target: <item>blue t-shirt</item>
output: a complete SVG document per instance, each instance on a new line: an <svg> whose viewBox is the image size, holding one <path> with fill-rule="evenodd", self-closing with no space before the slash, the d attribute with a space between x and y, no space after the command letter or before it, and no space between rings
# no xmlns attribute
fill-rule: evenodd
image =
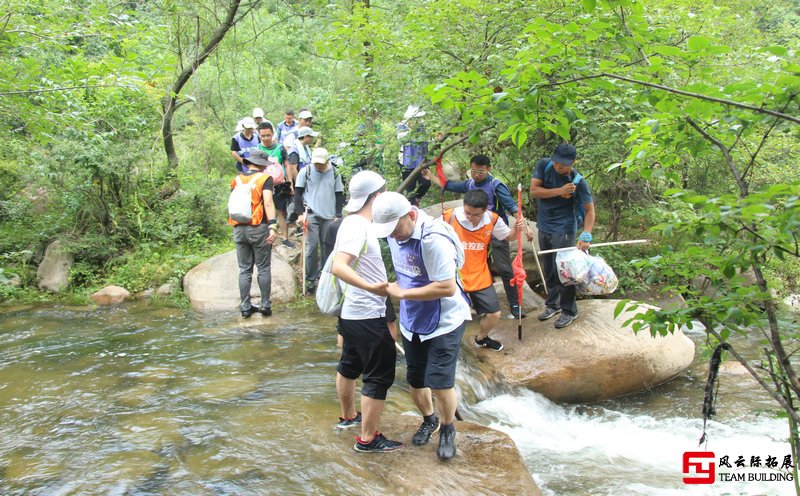
<svg viewBox="0 0 800 496"><path fill-rule="evenodd" d="M593 202L591 193L586 181L581 179L575 192L570 198L555 197L538 199L538 206L537 227L539 231L550 234L575 235L577 228L576 212L578 206ZM563 176L557 173L554 167L546 168L551 159L543 158L537 162L532 175L533 179L542 180L542 187L549 189L559 188L573 180L576 173L574 168L569 176Z"/></svg>

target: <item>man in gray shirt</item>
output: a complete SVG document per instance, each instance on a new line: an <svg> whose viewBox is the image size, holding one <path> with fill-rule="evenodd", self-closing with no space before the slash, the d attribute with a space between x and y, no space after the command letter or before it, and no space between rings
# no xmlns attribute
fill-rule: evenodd
<svg viewBox="0 0 800 496"><path fill-rule="evenodd" d="M306 268L306 291L310 293L315 290L322 266L319 253L323 250L325 240L323 238L329 224L337 217L341 217L344 204L343 184L341 176L329 162L329 154L325 148L315 148L312 153L311 161L312 166L304 168L296 178L294 199L296 213L304 212L297 218L297 224L302 225L307 219L308 225L305 254Z"/></svg>

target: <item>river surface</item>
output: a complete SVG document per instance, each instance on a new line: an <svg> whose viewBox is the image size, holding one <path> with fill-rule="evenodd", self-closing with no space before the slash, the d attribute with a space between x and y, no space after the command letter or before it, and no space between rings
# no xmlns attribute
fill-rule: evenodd
<svg viewBox="0 0 800 496"><path fill-rule="evenodd" d="M83 494L257 495L264 494L377 494L375 476L358 469L353 453L341 453L341 439L332 431L339 409L333 381L338 354L332 319L318 316L310 307L277 310L273 317L243 320L235 314L204 315L192 311L137 304L113 308L77 307L0 307L0 494L72 495ZM589 406L559 406L532 392L510 390L486 380L473 362L462 361L458 376L464 418L506 431L517 444L533 477L546 495L793 494L792 482L719 482L710 487L682 483L682 456L685 451L714 451L716 456L775 457L780 464L789 452L786 421L776 418L776 406L755 383L742 376L722 376L716 419L708 424L709 444L697 448L703 422L700 418L706 366L700 358L682 377L650 391ZM390 392L385 411L396 414L414 411L404 378L405 366L399 363L397 384ZM703 337L691 335L697 344Z"/></svg>

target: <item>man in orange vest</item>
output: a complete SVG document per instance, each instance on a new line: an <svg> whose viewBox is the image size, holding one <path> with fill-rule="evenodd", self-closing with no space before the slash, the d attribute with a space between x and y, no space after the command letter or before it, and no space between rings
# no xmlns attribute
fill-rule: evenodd
<svg viewBox="0 0 800 496"><path fill-rule="evenodd" d="M488 263L488 253L491 246L492 236L500 240L516 240L519 232L525 228L525 220L521 218L516 221L514 230L510 228L497 213L488 210L489 197L486 192L480 189L473 189L465 193L463 207L447 210L443 215L443 219L453 227L462 243L465 254L465 261L461 273L464 289L478 315L482 315L478 334L475 338L476 345L498 351L503 350L503 345L488 336L500 319L500 307Z"/></svg>
<svg viewBox="0 0 800 496"><path fill-rule="evenodd" d="M273 201L273 180L271 176L263 172L266 166L270 164L268 155L260 149L255 149L250 152L249 156L243 159L248 168L231 181L231 190L235 189L238 183L248 184L255 182L251 189L250 222L241 222L229 217L228 223L234 226L233 235L239 268L240 312L246 318L259 311L265 316L271 316L272 312L270 299L271 289L271 257L272 245L276 238L277 226L275 207ZM257 281L261 292L261 301L259 310L251 304L250 293L254 265L258 267Z"/></svg>

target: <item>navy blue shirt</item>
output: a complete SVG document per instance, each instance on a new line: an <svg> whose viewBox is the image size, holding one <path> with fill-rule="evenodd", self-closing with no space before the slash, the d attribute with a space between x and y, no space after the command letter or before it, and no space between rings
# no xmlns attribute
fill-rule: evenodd
<svg viewBox="0 0 800 496"><path fill-rule="evenodd" d="M577 228L576 214L578 205L584 205L593 201L591 193L586 180L581 180L577 186L575 193L569 198L563 198L559 196L548 198L538 198L538 205L537 227L539 231L550 234L575 235ZM563 176L557 173L554 166L547 169L550 159L545 157L537 162L531 178L542 180L542 187L549 189L555 189L573 181L576 172L574 168L569 176Z"/></svg>
<svg viewBox="0 0 800 496"><path fill-rule="evenodd" d="M511 195L509 188L503 183L499 181L497 185L494 189L494 201L490 201L488 208L489 211L493 211L499 215L507 223L506 211L512 214L517 214L518 208L517 203ZM463 182L447 181L443 190L462 194L468 192L471 180L461 181ZM483 180L474 182L474 186L479 188L486 183L494 180L493 176L488 174Z"/></svg>

